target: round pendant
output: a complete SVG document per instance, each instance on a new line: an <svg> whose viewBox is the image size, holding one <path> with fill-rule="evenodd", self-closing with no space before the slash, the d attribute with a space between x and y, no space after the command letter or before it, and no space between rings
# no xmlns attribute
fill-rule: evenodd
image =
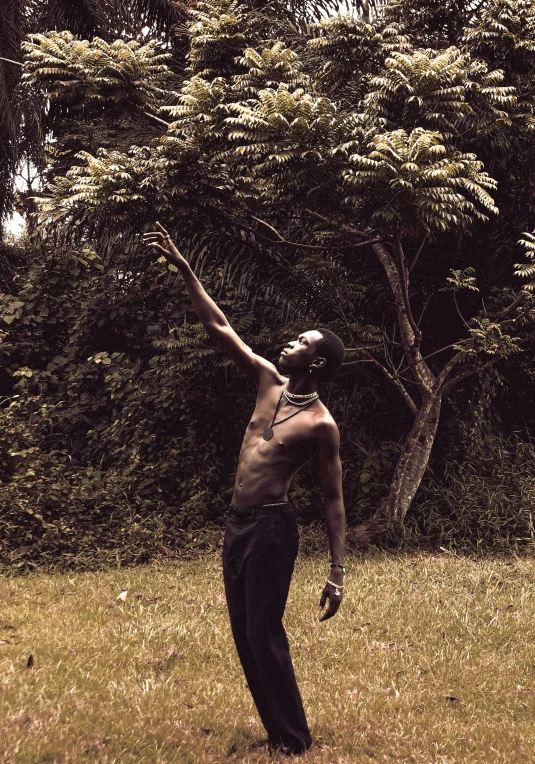
<svg viewBox="0 0 535 764"><path fill-rule="evenodd" d="M271 440L273 436L273 431L271 427L269 427L264 430L263 434L263 438L266 442L267 441Z"/></svg>

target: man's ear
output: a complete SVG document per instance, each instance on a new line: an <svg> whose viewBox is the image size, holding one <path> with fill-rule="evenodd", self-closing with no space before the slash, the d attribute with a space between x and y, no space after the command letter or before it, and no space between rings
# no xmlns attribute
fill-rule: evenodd
<svg viewBox="0 0 535 764"><path fill-rule="evenodd" d="M326 363L326 359L322 357L318 357L312 362L311 366L316 370L318 370L324 367Z"/></svg>

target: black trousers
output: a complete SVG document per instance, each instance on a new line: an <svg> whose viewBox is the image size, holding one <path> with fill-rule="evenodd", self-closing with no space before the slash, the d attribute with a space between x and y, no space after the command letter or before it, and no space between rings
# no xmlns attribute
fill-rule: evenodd
<svg viewBox="0 0 535 764"><path fill-rule="evenodd" d="M291 506L287 503L263 504L241 509L231 507L227 521L223 547L223 570L226 595L233 637L248 685L271 744L275 746L281 745L296 754L306 750L312 742L294 672L282 619L285 608L299 540L297 525Z"/></svg>

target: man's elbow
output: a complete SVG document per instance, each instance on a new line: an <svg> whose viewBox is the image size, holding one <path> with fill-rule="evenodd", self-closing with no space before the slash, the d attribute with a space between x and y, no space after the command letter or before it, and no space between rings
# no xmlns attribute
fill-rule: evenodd
<svg viewBox="0 0 535 764"><path fill-rule="evenodd" d="M229 325L225 320L216 318L212 318L202 322L204 328L207 333L211 337L215 339L220 339L224 336Z"/></svg>
<svg viewBox="0 0 535 764"><path fill-rule="evenodd" d="M343 496L342 492L338 489L323 489L323 495L326 508L331 506L334 508L338 508L339 505L343 511Z"/></svg>

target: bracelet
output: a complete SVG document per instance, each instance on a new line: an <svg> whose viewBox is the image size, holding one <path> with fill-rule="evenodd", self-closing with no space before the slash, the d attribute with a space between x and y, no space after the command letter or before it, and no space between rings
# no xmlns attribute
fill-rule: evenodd
<svg viewBox="0 0 535 764"><path fill-rule="evenodd" d="M332 570L332 568L337 567L341 568L345 575L345 566L343 565L344 564L331 562L330 566Z"/></svg>
<svg viewBox="0 0 535 764"><path fill-rule="evenodd" d="M337 589L344 589L344 586L342 585L337 584L327 579L327 583L333 586Z"/></svg>

